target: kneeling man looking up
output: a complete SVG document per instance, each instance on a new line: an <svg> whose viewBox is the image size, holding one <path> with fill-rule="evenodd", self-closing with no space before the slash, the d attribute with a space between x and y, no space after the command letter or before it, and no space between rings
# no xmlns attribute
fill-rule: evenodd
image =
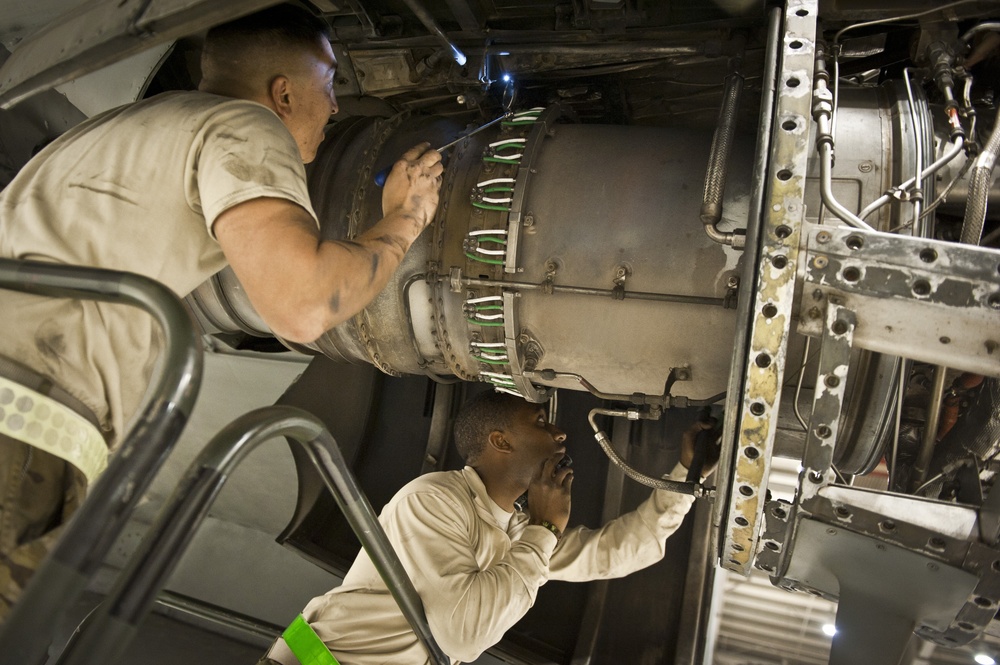
<svg viewBox="0 0 1000 665"><path fill-rule="evenodd" d="M462 470L424 474L403 487L384 508L379 519L422 600L432 634L445 653L456 662L471 662L496 643L533 605L539 587L549 580L584 581L621 577L655 563L664 556L666 539L680 526L694 499L690 496L657 490L636 509L595 530L579 526L567 530L573 470L556 466L566 452L566 434L547 421L545 408L504 393L486 392L467 402L455 423L455 443L467 466ZM310 601L301 614L341 665L405 664L422 665L430 661L366 553L362 549L340 586ZM299 661L281 637L261 662L299 665ZM681 462L691 463L696 433L711 426L700 422L683 434ZM527 490L527 512L515 512L515 502ZM679 463L669 477L684 481L685 467Z"/></svg>

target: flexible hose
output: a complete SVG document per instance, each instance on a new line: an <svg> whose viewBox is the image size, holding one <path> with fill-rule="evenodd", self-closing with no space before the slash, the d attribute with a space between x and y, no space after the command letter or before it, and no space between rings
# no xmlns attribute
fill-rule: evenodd
<svg viewBox="0 0 1000 665"><path fill-rule="evenodd" d="M745 44L745 36L738 35L738 55L730 59L730 72L726 79L717 126L713 137L706 174L700 218L710 239L720 244L740 246L734 233L718 231L717 225L722 217L722 205L728 171L729 160L736 130L737 116L745 78L741 72L743 48Z"/></svg>
<svg viewBox="0 0 1000 665"><path fill-rule="evenodd" d="M664 490L683 494L694 495L698 494L699 484L691 482L684 482L667 479L658 479L645 475L629 466L614 449L607 435L601 431L595 421L595 416L599 414L622 417L630 417L628 411L596 408L590 411L588 420L595 433L595 438L607 456L626 476L643 485L656 489Z"/></svg>
<svg viewBox="0 0 1000 665"><path fill-rule="evenodd" d="M728 171L728 164L735 132L736 120L744 79L738 72L727 76L724 93L724 97L716 130L713 137L704 187L703 200L700 217L703 223L707 226L716 224L722 218L722 202Z"/></svg>
<svg viewBox="0 0 1000 665"><path fill-rule="evenodd" d="M971 171L968 198L960 238L962 243L979 246L981 239L986 216L988 198L993 170L997 157L1000 152L1000 109L991 134L981 154L976 158L975 165Z"/></svg>

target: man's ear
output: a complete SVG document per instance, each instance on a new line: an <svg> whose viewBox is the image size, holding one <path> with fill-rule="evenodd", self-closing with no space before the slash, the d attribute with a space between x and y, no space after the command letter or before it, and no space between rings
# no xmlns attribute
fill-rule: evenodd
<svg viewBox="0 0 1000 665"><path fill-rule="evenodd" d="M269 98L272 104L274 109L280 118L286 118L291 114L292 104L292 87L290 79L284 75L278 75L271 80L268 91Z"/></svg>
<svg viewBox="0 0 1000 665"><path fill-rule="evenodd" d="M490 447L498 452L507 454L512 451L511 445L506 439L501 431L497 430L494 430L489 433L488 442Z"/></svg>

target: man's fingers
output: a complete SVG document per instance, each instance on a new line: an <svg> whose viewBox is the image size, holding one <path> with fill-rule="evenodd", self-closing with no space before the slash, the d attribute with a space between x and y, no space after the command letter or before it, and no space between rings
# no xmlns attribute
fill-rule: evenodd
<svg viewBox="0 0 1000 665"><path fill-rule="evenodd" d="M408 161L415 161L428 151L430 144L429 142L423 142L403 153L402 158ZM432 151L436 154L438 152Z"/></svg>
<svg viewBox="0 0 1000 665"><path fill-rule="evenodd" d="M571 482L574 475L572 468L564 468L556 471L555 476L556 483L561 486L568 487L567 483Z"/></svg>
<svg viewBox="0 0 1000 665"><path fill-rule="evenodd" d="M420 155L419 160L422 165L428 168L434 166L442 162L442 155L436 150L428 149Z"/></svg>
<svg viewBox="0 0 1000 665"><path fill-rule="evenodd" d="M539 471L539 478L543 479L547 477L551 477L553 475L556 462L553 458L547 458L543 463Z"/></svg>

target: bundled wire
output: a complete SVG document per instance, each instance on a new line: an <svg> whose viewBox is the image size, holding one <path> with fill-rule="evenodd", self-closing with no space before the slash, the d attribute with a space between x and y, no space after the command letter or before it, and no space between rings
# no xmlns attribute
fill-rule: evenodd
<svg viewBox="0 0 1000 665"><path fill-rule="evenodd" d="M506 229L489 229L469 232L463 244L465 256L472 260L493 265L503 265L507 250ZM493 243L497 248L482 247L482 243Z"/></svg>
<svg viewBox="0 0 1000 665"><path fill-rule="evenodd" d="M514 178L495 178L479 182L471 193L470 198L473 206L482 209L509 212L509 205L512 201ZM499 194L501 196L487 196Z"/></svg>
<svg viewBox="0 0 1000 665"><path fill-rule="evenodd" d="M492 372L482 371L479 376L485 381L491 383L498 392L502 392L522 397L521 393L517 391L515 383L510 375Z"/></svg>
<svg viewBox="0 0 1000 665"><path fill-rule="evenodd" d="M464 304L464 309L467 315L466 320L470 323L484 327L504 327L504 318L502 300L502 296L487 296L466 300Z"/></svg>
<svg viewBox="0 0 1000 665"><path fill-rule="evenodd" d="M491 343L472 341L470 351L473 358L486 364L495 365L509 364L509 359L506 350L506 344L503 342Z"/></svg>
<svg viewBox="0 0 1000 665"><path fill-rule="evenodd" d="M483 162L490 162L508 164L518 164L523 156L523 149L526 139L524 138L511 138L493 142L488 145L483 158Z"/></svg>
<svg viewBox="0 0 1000 665"><path fill-rule="evenodd" d="M532 124L538 120L538 116L544 111L544 107L534 107L534 108L519 112L512 115L510 119L506 120L501 124L504 126L514 127L528 125Z"/></svg>

